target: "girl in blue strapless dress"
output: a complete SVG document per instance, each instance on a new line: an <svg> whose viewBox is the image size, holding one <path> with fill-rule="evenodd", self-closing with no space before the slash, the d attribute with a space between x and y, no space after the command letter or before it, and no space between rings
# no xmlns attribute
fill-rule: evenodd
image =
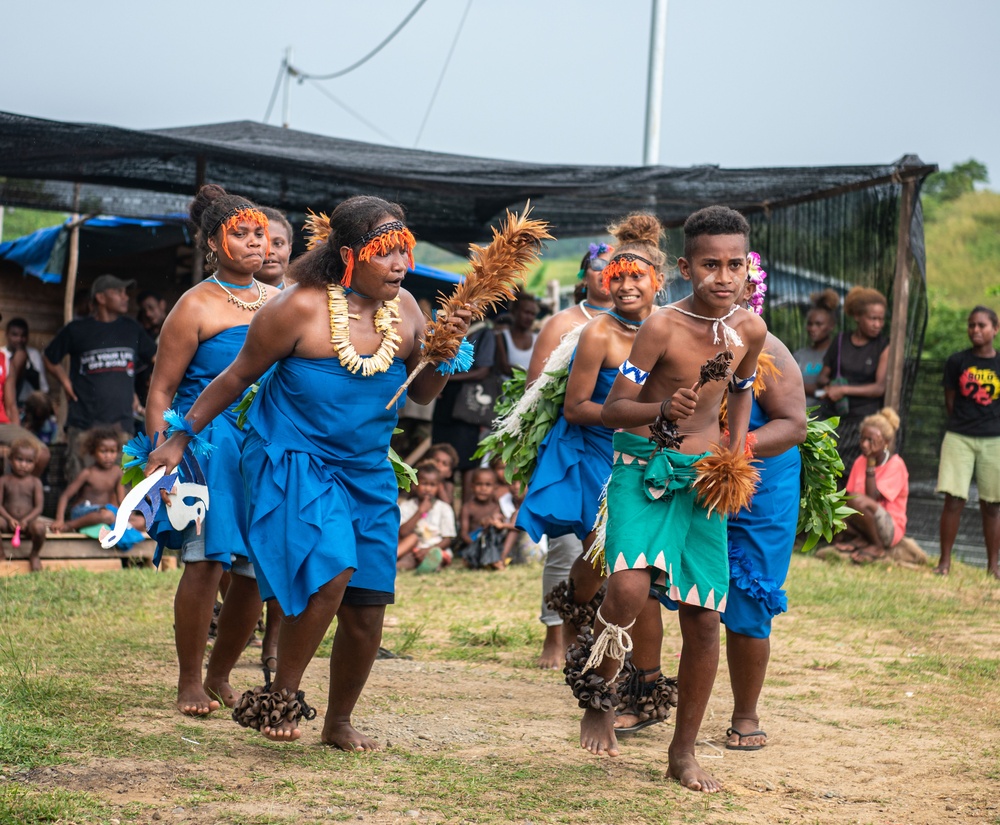
<svg viewBox="0 0 1000 825"><path fill-rule="evenodd" d="M527 495L518 511L516 525L538 542L543 534L553 538L572 533L583 542L592 531L597 513L600 495L612 467L612 430L599 424L585 425L568 423L565 414L561 414L541 445ZM601 367L589 401L598 406L603 404L618 372L618 367Z"/></svg>
<svg viewBox="0 0 1000 825"><path fill-rule="evenodd" d="M413 297L399 287L408 268L413 241L399 206L374 197L358 196L339 204L328 220L315 219L317 246L291 264L291 285L256 315L238 357L200 396L186 417L194 432L201 431L270 368L248 413L248 431L241 455L250 549L263 595L277 600L289 615L279 632L277 672L267 702L278 714L267 714L258 699L264 688L246 692L234 711L234 719L278 742L299 739L298 719L310 713L298 686L334 615L339 619L331 653L330 692L321 738L323 743L351 751L376 750L377 744L352 726L351 714L378 651L385 606L392 603L399 521L394 474L387 458L390 436L405 395L387 410L393 394L420 359L425 319ZM410 383L409 394L420 403L429 403L445 385L447 376L426 368ZM189 438L178 434L150 455L147 474L160 466L176 467ZM470 312L462 310L446 319L460 334L467 329Z"/></svg>
<svg viewBox="0 0 1000 825"><path fill-rule="evenodd" d="M184 566L174 603L175 640L180 668L176 706L182 713L199 716L235 702L236 696L228 681L260 614L261 604L247 545L243 488L238 469L243 436L236 424L236 416L231 403L204 436L216 449L200 460L209 494L206 517L181 532L171 529L165 507L161 507L155 522L148 527L162 545L179 549ZM172 407L185 415L205 387L235 359L243 344L254 312L267 302L269 291L252 277L263 262L268 247L267 218L244 198L227 194L220 186L203 186L191 206L191 218L199 227L198 243L212 265L218 266L213 276L184 293L163 323L146 407L146 432L162 441L165 430L164 412ZM206 675L201 672L219 582L227 569L231 574Z"/></svg>
<svg viewBox="0 0 1000 825"><path fill-rule="evenodd" d="M526 497L518 513L517 524L537 541L543 533L552 538L572 532L583 541L585 551L592 544L600 497L611 470L613 456L612 443L613 431L601 424L601 413L604 402L631 349L636 333L644 320L653 312L655 295L662 284L662 277L643 270L633 272L619 268L608 275L607 282L615 307L588 322L582 331L570 367L564 404L559 417L541 445ZM601 576L586 562L574 564L570 578L574 602L585 605L600 588Z"/></svg>

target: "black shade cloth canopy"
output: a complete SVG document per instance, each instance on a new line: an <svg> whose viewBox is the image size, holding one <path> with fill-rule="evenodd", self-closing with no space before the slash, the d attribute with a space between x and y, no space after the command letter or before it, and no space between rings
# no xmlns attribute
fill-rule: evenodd
<svg viewBox="0 0 1000 825"><path fill-rule="evenodd" d="M508 207L519 211L530 198L538 216L552 222L555 237L603 235L608 221L635 210L654 211L667 226L678 226L693 210L719 202L749 214L831 197L845 192L898 182L905 177L920 178L935 169L909 154L892 164L865 166L735 169L536 164L456 155L362 143L245 121L155 130L131 130L106 125L59 122L0 112L0 174L9 178L0 184L0 204L138 217L184 212L199 184L208 181L299 218L309 209L329 212L340 200L355 194L374 194L403 204L417 238L463 252L469 242L489 239L490 228ZM76 209L73 183L81 184Z"/></svg>

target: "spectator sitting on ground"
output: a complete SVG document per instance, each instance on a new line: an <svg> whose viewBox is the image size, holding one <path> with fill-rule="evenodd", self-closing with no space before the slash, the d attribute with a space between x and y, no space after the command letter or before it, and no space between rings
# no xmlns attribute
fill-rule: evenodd
<svg viewBox="0 0 1000 825"><path fill-rule="evenodd" d="M496 494L498 486L496 473L491 468L479 468L472 473L472 497L464 503L461 515L461 538L464 544L461 553L467 567L474 569L490 568L499 570L505 568L508 549L507 537L514 532L511 518L505 518Z"/></svg>
<svg viewBox="0 0 1000 825"><path fill-rule="evenodd" d="M425 460L433 462L439 470L441 479L438 490L438 498L454 508L456 503L455 486L453 479L456 468L459 462L458 454L454 447L446 442L431 445L425 456Z"/></svg>
<svg viewBox="0 0 1000 825"><path fill-rule="evenodd" d="M888 407L862 420L860 430L860 445L861 453L852 466L846 487L850 496L849 505L859 512L847 518L847 528L836 543L837 549L852 553L852 560L860 565L885 558L887 550L895 545L904 537L907 522L908 472L903 459L890 451L899 425L899 418L895 411Z"/></svg>
<svg viewBox="0 0 1000 825"><path fill-rule="evenodd" d="M101 427L87 431L81 440L81 445L94 460L94 465L83 469L67 487L59 498L55 520L51 526L52 532L79 531L87 527L114 523L118 509L125 495L122 479L121 456L121 432L111 427ZM129 520L133 523L116 545L117 549L126 550L144 538L137 528L141 525L141 517L134 513ZM70 519L66 520L66 512L71 504Z"/></svg>
<svg viewBox="0 0 1000 825"><path fill-rule="evenodd" d="M424 461L416 467L417 483L412 486L408 497L399 503L400 516L399 541L397 555L397 570L415 570L420 573L436 571L451 563L452 555L449 548L456 534L454 512L450 506L438 498L438 489L441 476L436 464L430 461Z"/></svg>

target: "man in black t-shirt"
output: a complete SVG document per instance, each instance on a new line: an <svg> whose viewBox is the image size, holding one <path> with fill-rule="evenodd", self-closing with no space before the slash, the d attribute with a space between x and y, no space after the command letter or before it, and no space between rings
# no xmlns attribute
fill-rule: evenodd
<svg viewBox="0 0 1000 825"><path fill-rule="evenodd" d="M98 425L117 426L130 436L134 431L133 405L136 371L151 363L156 350L153 341L135 320L127 316L129 301L127 290L136 284L134 280L125 281L112 275L100 275L91 287L92 316L73 320L60 330L44 352L45 366L62 386L69 400L66 428L68 447L68 472L71 479L83 467L82 459L77 453L76 442L80 433ZM60 363L67 354L71 358L68 376Z"/></svg>

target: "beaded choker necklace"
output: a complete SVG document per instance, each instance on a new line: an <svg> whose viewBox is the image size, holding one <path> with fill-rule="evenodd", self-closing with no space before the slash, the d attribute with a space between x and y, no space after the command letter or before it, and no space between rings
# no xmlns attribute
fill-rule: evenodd
<svg viewBox="0 0 1000 825"><path fill-rule="evenodd" d="M249 284L235 284L228 282L224 282L215 275L211 275L211 279L223 286L233 289L249 289L255 285L256 282L253 278Z"/></svg>
<svg viewBox="0 0 1000 825"><path fill-rule="evenodd" d="M258 297L256 301L250 302L243 301L232 294L224 283L220 281L213 275L208 279L218 284L228 296L228 302L248 311L255 311L265 304L267 293L266 286L253 278L251 284L245 287L237 286L234 288L249 288L249 286L256 285L258 289Z"/></svg>
<svg viewBox="0 0 1000 825"><path fill-rule="evenodd" d="M613 318L622 324L626 328L632 331L637 331L642 324L644 320L633 321L625 318L612 310L607 310L605 314Z"/></svg>
<svg viewBox="0 0 1000 825"><path fill-rule="evenodd" d="M399 298L383 301L381 307L374 313L374 329L382 334L382 341L376 352L368 356L359 355L350 340L349 322L351 318L360 319L358 315L349 314L346 289L338 284L329 284L327 288L331 335L331 340L341 365L351 373L357 373L360 369L364 377L387 371L402 339L393 326L401 321L399 313Z"/></svg>

